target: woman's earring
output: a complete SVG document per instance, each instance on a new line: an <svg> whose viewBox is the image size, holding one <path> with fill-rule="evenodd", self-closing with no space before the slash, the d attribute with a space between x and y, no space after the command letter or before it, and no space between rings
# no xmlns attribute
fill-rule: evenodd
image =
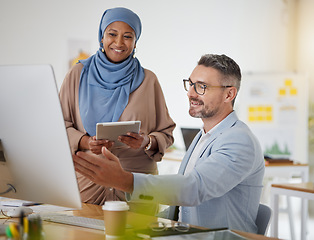
<svg viewBox="0 0 314 240"><path fill-rule="evenodd" d="M133 58L135 58L135 53L136 55L137 50L138 49L134 48Z"/></svg>
<svg viewBox="0 0 314 240"><path fill-rule="evenodd" d="M103 47L101 50L104 54L105 51Z"/></svg>

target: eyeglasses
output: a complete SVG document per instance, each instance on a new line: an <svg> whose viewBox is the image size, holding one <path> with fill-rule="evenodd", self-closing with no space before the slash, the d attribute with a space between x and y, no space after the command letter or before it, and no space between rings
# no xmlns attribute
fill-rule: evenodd
<svg viewBox="0 0 314 240"><path fill-rule="evenodd" d="M157 232L163 231L167 231L168 229L172 229L173 231L184 232L188 232L190 228L190 225L186 223L179 222L171 223L171 225L170 227L165 224L167 223L159 222L153 222L148 225L151 230Z"/></svg>
<svg viewBox="0 0 314 240"><path fill-rule="evenodd" d="M190 79L184 79L183 82L184 88L187 92L193 85L195 92L199 95L204 95L205 93L206 88L210 89L211 88L224 88L233 87L231 86L212 86L208 85L198 82L193 83Z"/></svg>

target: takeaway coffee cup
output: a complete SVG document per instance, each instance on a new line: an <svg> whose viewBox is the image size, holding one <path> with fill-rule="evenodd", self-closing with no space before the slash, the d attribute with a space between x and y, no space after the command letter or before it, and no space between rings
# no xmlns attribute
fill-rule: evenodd
<svg viewBox="0 0 314 240"><path fill-rule="evenodd" d="M102 208L104 212L104 217L105 229L106 239L122 239L125 234L126 220L127 216L127 212L129 209L129 207L126 202L120 201L106 201Z"/></svg>

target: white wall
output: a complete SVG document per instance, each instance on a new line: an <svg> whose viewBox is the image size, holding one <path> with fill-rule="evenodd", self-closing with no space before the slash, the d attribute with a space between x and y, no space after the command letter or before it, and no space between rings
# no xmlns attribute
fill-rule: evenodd
<svg viewBox="0 0 314 240"><path fill-rule="evenodd" d="M314 7L314 0L299 0L298 11L297 13L298 15L297 33L298 37L296 46L297 46L296 56L297 62L297 70L308 74L310 81L310 89L314 89L314 13L313 15ZM314 94L310 93L310 99L314 104Z"/></svg>
<svg viewBox="0 0 314 240"><path fill-rule="evenodd" d="M178 125L175 131L176 145L182 148L183 144L179 130L179 126L201 126L201 120L191 118L188 114L188 103L181 80L188 77L202 54L209 53L223 53L228 55L238 62L243 71L267 72L295 70L294 27L294 0L196 0L192 1L164 0L153 1L143 0L125 1L113 0L61 0L48 1L44 0L0 0L0 28L1 32L0 57L0 64L35 64L50 63L54 68L59 87L68 69L69 53L69 42L76 40L88 42L84 49L93 54L98 48L98 27L101 15L105 9L117 6L124 6L130 8L140 16L143 26L142 36L137 45L137 55L144 67L150 69L156 73L162 85L171 115Z"/></svg>

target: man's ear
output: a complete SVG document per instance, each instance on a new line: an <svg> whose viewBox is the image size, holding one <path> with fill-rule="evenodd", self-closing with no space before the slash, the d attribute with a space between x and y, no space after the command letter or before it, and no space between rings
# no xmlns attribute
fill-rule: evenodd
<svg viewBox="0 0 314 240"><path fill-rule="evenodd" d="M237 91L236 87L228 87L227 89L227 93L226 97L225 102L232 102L236 96L237 95Z"/></svg>

